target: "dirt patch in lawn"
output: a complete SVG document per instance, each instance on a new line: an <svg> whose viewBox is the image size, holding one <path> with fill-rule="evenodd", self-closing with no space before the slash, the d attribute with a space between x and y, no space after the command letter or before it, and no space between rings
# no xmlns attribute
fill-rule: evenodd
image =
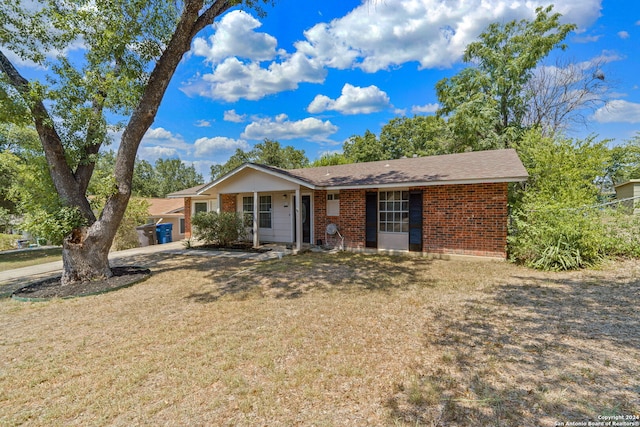
<svg viewBox="0 0 640 427"><path fill-rule="evenodd" d="M146 279L151 275L151 271L145 268L134 266L124 266L120 267L112 267L113 276L105 279L81 282L66 285L62 285L60 276L44 279L31 284L19 289L12 294L12 298L20 300L44 300L54 298L68 298L99 294L127 287Z"/></svg>

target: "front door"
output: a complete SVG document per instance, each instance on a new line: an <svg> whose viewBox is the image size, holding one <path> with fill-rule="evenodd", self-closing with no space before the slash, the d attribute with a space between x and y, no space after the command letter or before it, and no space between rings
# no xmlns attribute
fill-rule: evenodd
<svg viewBox="0 0 640 427"><path fill-rule="evenodd" d="M303 195L301 198L301 208L302 230L302 243L311 243L311 196L307 195ZM297 225L296 220L298 216L294 215L293 228L294 226L294 241L297 241ZM296 202L295 195L293 201L295 208Z"/></svg>

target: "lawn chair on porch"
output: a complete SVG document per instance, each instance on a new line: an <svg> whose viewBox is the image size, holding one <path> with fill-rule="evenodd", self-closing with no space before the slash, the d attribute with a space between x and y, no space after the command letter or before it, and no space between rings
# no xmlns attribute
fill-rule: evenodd
<svg viewBox="0 0 640 427"><path fill-rule="evenodd" d="M337 243L339 240L339 246L338 244L340 250L344 250L344 238L339 231L338 227L335 223L331 223L327 225L325 232L325 241L328 247L329 245L329 236L331 236L333 240ZM333 246L336 247L335 243Z"/></svg>

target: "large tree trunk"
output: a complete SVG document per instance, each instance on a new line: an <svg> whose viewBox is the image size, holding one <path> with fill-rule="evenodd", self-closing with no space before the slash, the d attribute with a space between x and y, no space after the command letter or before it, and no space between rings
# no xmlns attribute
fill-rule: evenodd
<svg viewBox="0 0 640 427"><path fill-rule="evenodd" d="M113 237L109 238L109 233L101 232L100 222L96 222L92 227L85 227L74 229L71 234L64 239L62 252L63 262L63 267L62 284L65 285L81 281L87 281L104 279L112 276L108 258L109 251Z"/></svg>

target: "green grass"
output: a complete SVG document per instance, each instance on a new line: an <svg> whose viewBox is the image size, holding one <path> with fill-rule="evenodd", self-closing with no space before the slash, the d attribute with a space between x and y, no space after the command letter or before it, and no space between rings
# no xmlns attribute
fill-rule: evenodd
<svg viewBox="0 0 640 427"><path fill-rule="evenodd" d="M46 249L32 249L23 251L7 253L0 252L0 271L5 271L13 269L31 266L61 260L61 248L48 248Z"/></svg>

